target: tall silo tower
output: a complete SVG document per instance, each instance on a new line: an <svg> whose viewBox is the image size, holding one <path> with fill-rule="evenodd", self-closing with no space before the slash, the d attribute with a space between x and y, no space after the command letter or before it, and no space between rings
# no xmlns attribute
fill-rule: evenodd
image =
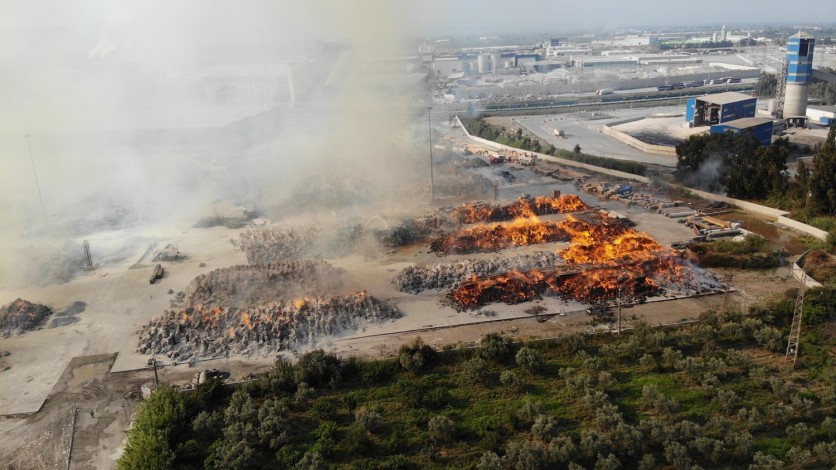
<svg viewBox="0 0 836 470"><path fill-rule="evenodd" d="M806 114L808 91L809 86L812 80L813 66L813 58L815 39L807 33L800 32L788 38L786 45L787 55L786 86L783 110L783 118L803 118Z"/></svg>

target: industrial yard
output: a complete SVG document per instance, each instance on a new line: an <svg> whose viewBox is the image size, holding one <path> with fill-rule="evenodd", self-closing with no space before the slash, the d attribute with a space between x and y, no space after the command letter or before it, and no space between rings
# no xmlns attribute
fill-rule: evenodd
<svg viewBox="0 0 836 470"><path fill-rule="evenodd" d="M818 416L832 416L832 278L835 263L825 163L836 116L824 97L812 97L836 81L836 28L710 26L472 37L408 33L384 4L363 19L350 6L327 1L327 15L313 7L281 12L271 6L207 7L204 19L191 14L203 6L47 13L24 5L0 9L22 26L0 22L0 66L6 71L9 91L0 95L0 460L5 468L560 468L573 462L595 469L751 463L802 455L807 444L807 465L833 464L833 431ZM735 164L763 184L732 186L723 178ZM146 418L158 408L182 413L176 426Z"/></svg>

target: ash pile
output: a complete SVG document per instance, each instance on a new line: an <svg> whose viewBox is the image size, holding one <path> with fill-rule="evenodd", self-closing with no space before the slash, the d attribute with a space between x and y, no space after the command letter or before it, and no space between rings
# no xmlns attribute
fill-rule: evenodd
<svg viewBox="0 0 836 470"><path fill-rule="evenodd" d="M36 329L46 317L52 313L52 309L47 306L40 304L36 304L20 298L19 298L10 303L0 307L0 333L4 338L8 338L13 334L21 334Z"/></svg>
<svg viewBox="0 0 836 470"><path fill-rule="evenodd" d="M511 271L520 271L538 268L551 268L564 262L561 256L554 252L538 251L530 254L503 255L487 259L472 259L462 260L450 263L437 263L422 267L411 266L404 269L391 280L397 287L399 291L416 294L428 289L441 289L455 287L464 282L475 277L490 277Z"/></svg>
<svg viewBox="0 0 836 470"><path fill-rule="evenodd" d="M217 357L227 353L246 355L291 350L299 346L312 345L331 336L355 332L371 324L379 324L402 316L400 310L362 291L351 295L309 298L293 301L284 300L247 308L205 308L199 305L179 311L166 311L164 315L143 327L139 335L139 352L145 354L163 354L178 362L196 359Z"/></svg>
<svg viewBox="0 0 836 470"><path fill-rule="evenodd" d="M346 226L328 230L316 224L299 226L262 228L246 230L240 234L238 245L245 254L249 264L269 264L284 260L305 259L339 258L355 253L362 236L362 227L358 225Z"/></svg>
<svg viewBox="0 0 836 470"><path fill-rule="evenodd" d="M290 260L260 265L238 265L214 270L206 274L200 275L193 279L182 295L178 295L177 303L182 307L198 305L224 307L240 307L265 303L276 299L276 292L282 292L283 297L303 297L309 293L330 294L336 293L341 284L340 276L341 270L324 261L298 260Z"/></svg>

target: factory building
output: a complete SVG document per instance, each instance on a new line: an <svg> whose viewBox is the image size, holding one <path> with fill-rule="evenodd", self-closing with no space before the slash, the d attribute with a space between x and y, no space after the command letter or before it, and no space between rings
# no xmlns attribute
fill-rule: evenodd
<svg viewBox="0 0 836 470"><path fill-rule="evenodd" d="M810 120L819 124L830 126L836 124L836 106L811 106L813 105L807 107L806 114Z"/></svg>
<svg viewBox="0 0 836 470"><path fill-rule="evenodd" d="M726 122L720 124L712 125L709 131L713 134L730 132L738 135L742 135L747 132L752 132L762 145L770 145L773 132L773 120L766 118L745 118Z"/></svg>
<svg viewBox="0 0 836 470"><path fill-rule="evenodd" d="M718 124L745 118L754 118L756 110L756 98L744 94L733 92L726 92L694 98L690 98L687 103L685 120L691 127Z"/></svg>
<svg viewBox="0 0 836 470"><path fill-rule="evenodd" d="M786 85L783 114L784 118L804 118L806 114L808 92L809 86L812 81L813 69L813 58L815 39L808 34L800 31L798 33L788 38L786 45L787 53L786 58L787 66Z"/></svg>

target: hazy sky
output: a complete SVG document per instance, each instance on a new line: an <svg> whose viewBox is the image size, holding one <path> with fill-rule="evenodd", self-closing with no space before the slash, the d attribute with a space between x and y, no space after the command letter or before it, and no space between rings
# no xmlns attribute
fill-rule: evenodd
<svg viewBox="0 0 836 470"><path fill-rule="evenodd" d="M388 9L396 13L389 22L403 32L420 36L431 35L510 33L532 33L624 28L628 27L720 24L809 23L836 22L836 2L832 0L808 0L794 4L785 0L678 0L572 0L390 0ZM0 28L42 27L84 23L106 28L130 23L165 36L177 29L186 36L193 27L213 26L219 40L251 30L255 19L267 29L276 28L296 30L302 34L316 31L322 20L332 14L335 5L340 4L341 22L350 22L351 14L368 15L368 9L379 2L320 0L255 0L233 1L87 0L0 0ZM351 13L345 14L344 5L351 5Z"/></svg>

